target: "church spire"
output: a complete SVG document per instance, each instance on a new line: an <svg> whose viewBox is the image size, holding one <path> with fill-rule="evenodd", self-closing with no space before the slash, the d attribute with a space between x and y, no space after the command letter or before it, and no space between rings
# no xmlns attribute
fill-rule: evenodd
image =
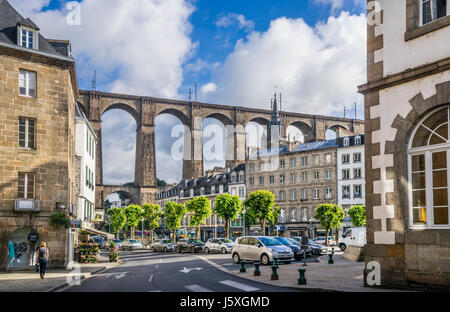
<svg viewBox="0 0 450 312"><path fill-rule="evenodd" d="M269 124L270 125L281 125L281 121L279 117L278 106L277 100L277 96L275 92L272 107L272 113L271 120Z"/></svg>

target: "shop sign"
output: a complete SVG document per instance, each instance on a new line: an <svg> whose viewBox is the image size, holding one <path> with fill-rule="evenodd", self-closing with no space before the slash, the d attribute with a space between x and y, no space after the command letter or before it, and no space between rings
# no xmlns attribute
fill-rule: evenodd
<svg viewBox="0 0 450 312"><path fill-rule="evenodd" d="M39 235L36 233L30 233L28 236L28 241L32 243L34 243L38 241L39 239Z"/></svg>

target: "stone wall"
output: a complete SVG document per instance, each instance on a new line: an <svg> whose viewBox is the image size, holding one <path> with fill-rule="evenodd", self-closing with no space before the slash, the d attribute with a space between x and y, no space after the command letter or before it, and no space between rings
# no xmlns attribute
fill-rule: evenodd
<svg viewBox="0 0 450 312"><path fill-rule="evenodd" d="M62 265L66 258L66 245L67 233L64 228L49 226L50 215L57 211L57 202L62 206L70 207L75 202L74 193L75 174L74 167L74 104L76 88L73 88L73 80L72 63L24 53L9 49L0 48L0 256L0 269L5 268L7 259L7 242L11 234L22 227L30 227L37 231L41 240L46 241L51 253L50 264ZM14 201L18 196L18 172L35 173L35 199L40 200L40 212L14 212ZM30 150L19 147L18 132L19 116L36 119L36 149ZM19 96L19 69L37 72L37 97L33 98Z"/></svg>

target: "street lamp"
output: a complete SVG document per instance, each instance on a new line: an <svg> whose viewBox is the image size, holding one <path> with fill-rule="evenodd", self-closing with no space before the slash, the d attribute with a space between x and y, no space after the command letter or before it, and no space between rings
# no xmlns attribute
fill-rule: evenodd
<svg viewBox="0 0 450 312"><path fill-rule="evenodd" d="M242 211L243 221L243 233L244 237L246 235L245 232L246 229L245 224L245 216L246 210L244 207Z"/></svg>

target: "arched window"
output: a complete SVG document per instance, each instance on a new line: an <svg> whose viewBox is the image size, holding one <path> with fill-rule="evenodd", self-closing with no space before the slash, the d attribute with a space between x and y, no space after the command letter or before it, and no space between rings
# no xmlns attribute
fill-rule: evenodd
<svg viewBox="0 0 450 312"><path fill-rule="evenodd" d="M350 143L349 138L344 138L343 143L344 147L348 147Z"/></svg>
<svg viewBox="0 0 450 312"><path fill-rule="evenodd" d="M449 107L445 107L434 111L426 116L419 124L414 131L410 139L408 154L409 191L410 223L411 227L416 228L450 228L449 223L449 208L448 204L450 177L448 174L448 164L450 163L449 118Z"/></svg>
<svg viewBox="0 0 450 312"><path fill-rule="evenodd" d="M355 139L355 145L361 145L361 137L360 136L356 136Z"/></svg>

